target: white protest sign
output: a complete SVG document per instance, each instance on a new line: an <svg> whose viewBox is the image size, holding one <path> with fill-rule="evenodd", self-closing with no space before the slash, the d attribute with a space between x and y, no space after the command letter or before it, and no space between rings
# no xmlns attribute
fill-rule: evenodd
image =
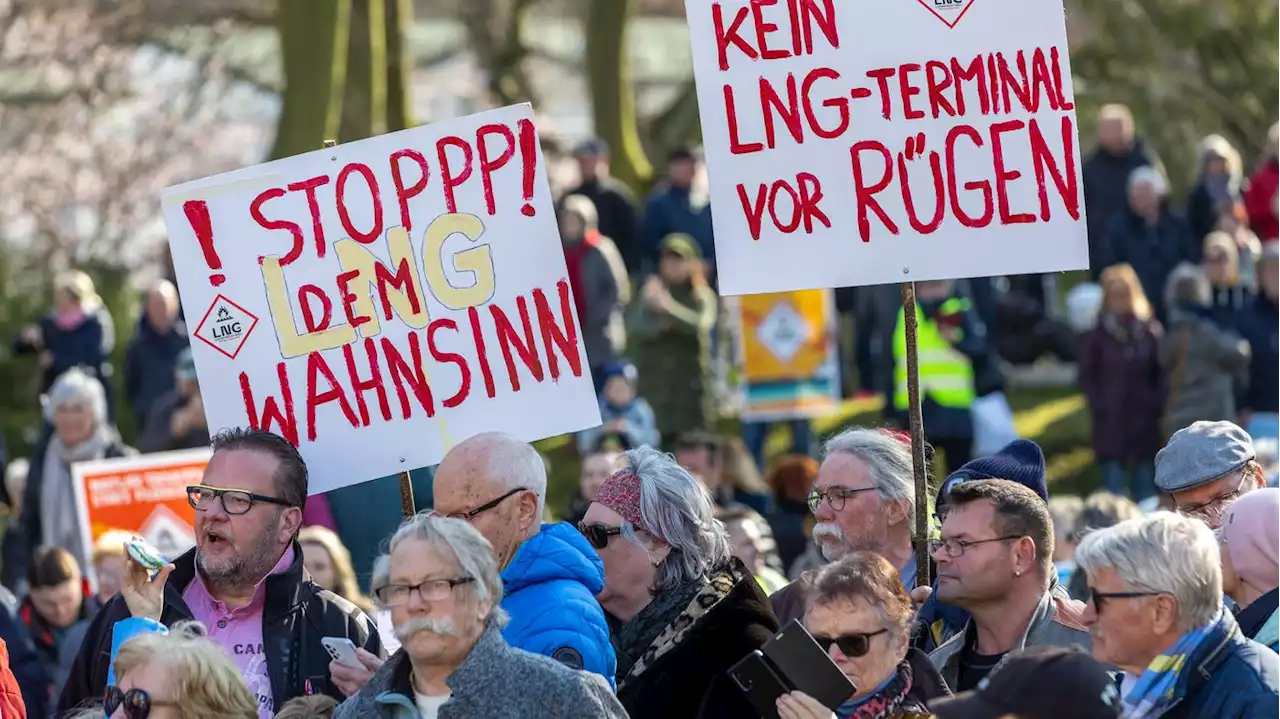
<svg viewBox="0 0 1280 719"><path fill-rule="evenodd" d="M686 0L711 194L720 291L727 295L1079 269L1088 265L1080 158L1062 0L899 0L867 4L825 0Z"/></svg>
<svg viewBox="0 0 1280 719"><path fill-rule="evenodd" d="M437 463L452 444L482 431L505 431L530 441L599 424L599 416L530 107L520 105L334 147L170 188L161 193L164 213L210 428L253 426L276 432L296 444L310 467L312 493Z"/></svg>

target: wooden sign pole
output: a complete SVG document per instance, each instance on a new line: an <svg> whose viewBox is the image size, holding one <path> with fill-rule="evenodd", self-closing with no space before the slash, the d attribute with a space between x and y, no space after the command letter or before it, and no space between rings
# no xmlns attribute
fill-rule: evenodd
<svg viewBox="0 0 1280 719"><path fill-rule="evenodd" d="M410 474L408 471L402 471L398 474L402 509L402 515L406 518L413 516L416 512L415 503ZM322 143L324 148L331 148L336 146L337 140L326 140Z"/></svg>
<svg viewBox="0 0 1280 719"><path fill-rule="evenodd" d="M903 282L901 286L901 292L906 349L905 354L907 378L909 427L911 442L912 463L915 487L915 548L917 561L916 576L916 587L931 586L930 567L928 496L929 491L924 452L924 432L921 414L921 401L919 383L919 366L917 342L917 315L914 282Z"/></svg>

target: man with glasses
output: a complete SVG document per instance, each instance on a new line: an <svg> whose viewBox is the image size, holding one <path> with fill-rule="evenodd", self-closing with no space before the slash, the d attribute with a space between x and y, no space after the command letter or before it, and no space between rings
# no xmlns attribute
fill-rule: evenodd
<svg viewBox="0 0 1280 719"><path fill-rule="evenodd" d="M502 635L512 646L552 658L572 668L597 673L613 684L615 678L616 658L604 613L594 596L604 588L604 567L596 551L573 525L566 523L542 523L546 489L546 468L540 455L531 445L512 436L499 433L484 433L471 437L451 449L439 465L434 484L434 514L456 518L470 523L494 548L505 589L501 608L511 617Z"/></svg>
<svg viewBox="0 0 1280 719"><path fill-rule="evenodd" d="M912 541L915 495L909 442L886 430L856 427L845 430L827 441L817 479L808 498L808 505L816 521L811 537L827 561L836 561L855 551L871 551L883 556L895 567L908 591L915 586L916 562ZM804 582L802 578L770 595L771 606L781 626L804 616Z"/></svg>
<svg viewBox="0 0 1280 719"><path fill-rule="evenodd" d="M254 429L225 430L212 439L213 454L200 484L187 487L188 500L195 511L196 547L157 573L150 583L163 585L152 601L133 604L148 607L137 617L123 596L117 595L98 614L90 626L57 705L60 713L103 695L113 646L127 638L127 631L143 631L194 619L205 625L211 639L221 645L238 665L250 690L256 694L261 717L268 718L290 698L321 692L340 700L357 687L345 682L333 668L321 638L346 638L362 649L361 659L376 666L382 647L373 622L351 603L311 583L303 567L303 555L296 541L307 493L307 469L296 449L280 436ZM146 572L131 559L130 573Z"/></svg>
<svg viewBox="0 0 1280 719"><path fill-rule="evenodd" d="M1087 575L1091 600L1082 617L1093 638L1093 655L1101 661L1118 666L1124 673L1121 692L1125 718L1171 716L1222 719L1276 717L1280 670L1275 652L1244 637L1231 613L1224 608L1219 544L1204 522L1169 512L1158 512L1086 534L1075 552L1079 570Z"/></svg>
<svg viewBox="0 0 1280 719"><path fill-rule="evenodd" d="M1212 530L1220 527L1227 510L1241 494L1265 486L1266 479L1256 458L1256 452L1250 437L1242 428L1229 421L1198 421L1174 433L1167 444L1155 457L1155 482L1160 491L1170 495L1176 512L1204 521Z"/></svg>
<svg viewBox="0 0 1280 719"><path fill-rule="evenodd" d="M361 719L368 717L432 719L439 717L519 717L531 719L574 717L626 719L626 714L606 682L599 676L566 668L561 664L511 646L501 635L508 616L501 606L504 582L490 543L467 521L421 513L405 521L391 538L387 582L375 592L379 606L389 609L394 630L403 647L358 692L335 710L334 719Z"/></svg>
<svg viewBox="0 0 1280 719"><path fill-rule="evenodd" d="M1032 646L1090 646L1090 637L1079 619L1084 605L1052 591L1054 532L1045 501L1029 488L1013 481L994 479L963 482L949 489L949 509L933 549L938 578L936 594L939 601L967 610L971 616L965 627L930 653L930 658L954 692L973 690L1010 653Z"/></svg>

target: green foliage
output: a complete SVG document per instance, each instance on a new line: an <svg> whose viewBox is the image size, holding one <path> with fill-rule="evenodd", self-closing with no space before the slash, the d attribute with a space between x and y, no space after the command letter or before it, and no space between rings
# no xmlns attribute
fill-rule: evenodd
<svg viewBox="0 0 1280 719"><path fill-rule="evenodd" d="M1275 0L1069 0L1067 5L1073 37L1071 59L1084 138L1090 137L1097 108L1108 102L1124 102L1134 110L1139 134L1149 139L1165 165L1175 191L1181 194L1193 184L1196 171L1195 145L1206 135L1219 132L1239 148L1247 167L1253 165L1264 144L1268 128L1276 122L1280 93L1280 55L1277 48L1278 8Z"/></svg>

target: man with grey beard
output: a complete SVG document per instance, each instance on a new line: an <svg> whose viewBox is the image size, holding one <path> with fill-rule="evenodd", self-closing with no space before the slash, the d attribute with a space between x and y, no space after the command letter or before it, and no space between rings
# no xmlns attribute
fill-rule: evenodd
<svg viewBox="0 0 1280 719"><path fill-rule="evenodd" d="M602 676L569 668L553 659L514 648L503 639L501 630L507 618L501 606L503 584L492 546L474 527L460 519L420 514L405 521L391 538L388 581L375 592L379 605L389 609L396 636L403 648L381 667L358 692L335 710L334 719L381 717L388 719L458 719L465 717L559 718L572 716L626 719L626 714Z"/></svg>
<svg viewBox="0 0 1280 719"><path fill-rule="evenodd" d="M295 448L280 436L254 429L225 430L212 439L213 454L200 484L186 487L188 501L195 513L196 546L148 580L146 569L129 559L125 591L108 602L91 623L58 702L59 716L87 700L101 699L108 677L113 648L130 635L144 631L161 631L179 621L196 620L206 626L210 638L223 647L242 672L248 688L257 695L260 716L269 719L288 699L323 692L341 701L355 688L343 685L342 668L336 670L321 640L326 637L347 638L360 648L360 661L377 666L383 648L373 622L350 602L313 584L304 569L302 552L296 540L308 491L308 470Z"/></svg>
<svg viewBox="0 0 1280 719"><path fill-rule="evenodd" d="M808 502L816 521L811 537L827 561L836 561L855 551L872 551L884 557L899 570L904 585L910 591L915 585L916 561L912 543L912 530L916 502L909 441L886 429L849 428L828 440L824 447L824 458ZM793 618L802 619L804 611L804 576L771 595L770 600L779 624L784 626Z"/></svg>

